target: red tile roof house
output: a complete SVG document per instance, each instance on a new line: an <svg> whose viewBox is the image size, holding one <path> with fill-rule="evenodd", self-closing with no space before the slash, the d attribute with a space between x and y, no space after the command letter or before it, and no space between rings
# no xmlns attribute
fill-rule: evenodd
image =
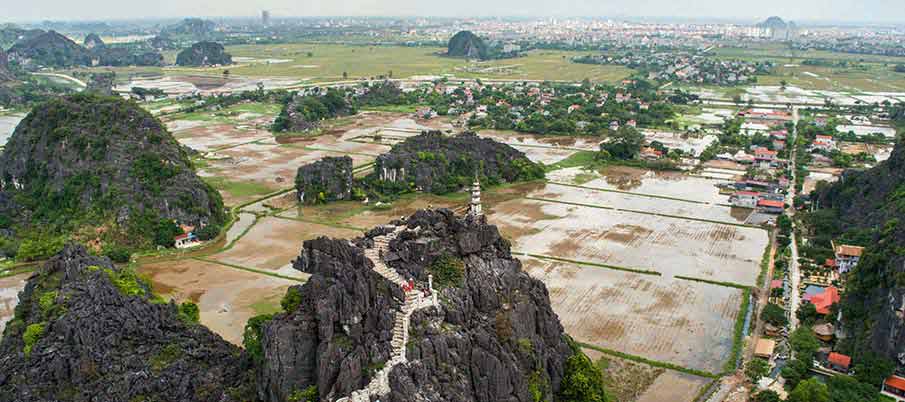
<svg viewBox="0 0 905 402"><path fill-rule="evenodd" d="M757 206L763 212L776 214L780 214L784 213L785 205L783 201L770 200L766 199L762 199L758 201Z"/></svg>
<svg viewBox="0 0 905 402"><path fill-rule="evenodd" d="M839 372L844 373L848 373L851 363L851 357L835 352L831 352L828 357L828 367L833 370Z"/></svg>
<svg viewBox="0 0 905 402"><path fill-rule="evenodd" d="M886 379L883 385L881 390L881 394L892 398L900 402L905 402L905 378L893 375Z"/></svg>
<svg viewBox="0 0 905 402"><path fill-rule="evenodd" d="M837 288L831 286L826 288L823 292L813 295L805 295L802 299L814 305L818 314L825 315L829 314L831 305L838 303L841 299Z"/></svg>

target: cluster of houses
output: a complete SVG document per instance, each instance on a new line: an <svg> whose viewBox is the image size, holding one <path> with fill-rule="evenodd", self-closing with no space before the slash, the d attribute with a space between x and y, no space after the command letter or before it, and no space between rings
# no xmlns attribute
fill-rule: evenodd
<svg viewBox="0 0 905 402"><path fill-rule="evenodd" d="M751 180L743 180L728 184L724 188L735 192L730 196L729 200L732 205L738 207L756 209L769 214L782 214L785 209L785 196L782 190L789 184L786 182L771 182Z"/></svg>
<svg viewBox="0 0 905 402"><path fill-rule="evenodd" d="M771 62L750 62L739 60L719 60L695 54L670 52L652 52L631 52L620 56L612 56L604 55L579 57L572 60L578 63L589 64L608 64L621 65L636 69L647 71L647 79L672 82L688 82L711 85L730 86L753 83L757 81L756 75L769 73L773 66Z"/></svg>

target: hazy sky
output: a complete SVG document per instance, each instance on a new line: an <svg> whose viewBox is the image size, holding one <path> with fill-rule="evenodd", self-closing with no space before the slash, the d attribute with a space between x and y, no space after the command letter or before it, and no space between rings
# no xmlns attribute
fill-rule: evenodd
<svg viewBox="0 0 905 402"><path fill-rule="evenodd" d="M760 20L772 15L799 21L837 21L892 22L905 23L905 1L901 0L441 0L184 0L0 0L0 20L83 19L115 19L151 17L216 16L248 16L258 14L261 9L269 9L275 17L285 16L364 15L395 16L592 16L706 17Z"/></svg>

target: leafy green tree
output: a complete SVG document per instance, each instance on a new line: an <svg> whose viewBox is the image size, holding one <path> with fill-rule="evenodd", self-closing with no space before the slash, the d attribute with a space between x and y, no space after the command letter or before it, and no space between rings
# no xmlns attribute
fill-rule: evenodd
<svg viewBox="0 0 905 402"><path fill-rule="evenodd" d="M880 387L887 377L893 374L895 370L895 364L890 360L871 352L868 352L858 358L858 363L854 366L855 378L859 381L863 383L869 384L875 387Z"/></svg>
<svg viewBox="0 0 905 402"><path fill-rule="evenodd" d="M796 385L807 377L810 364L810 359L806 362L798 358L796 358L789 361L782 369L780 373L790 387L795 387Z"/></svg>
<svg viewBox="0 0 905 402"><path fill-rule="evenodd" d="M806 326L799 326L791 335L789 340L791 347L795 354L795 357L807 361L811 361L819 348L821 347L820 341L819 341L811 328Z"/></svg>
<svg viewBox="0 0 905 402"><path fill-rule="evenodd" d="M833 402L876 402L879 395L878 388L870 384L860 382L856 379L849 376L840 375L829 377L827 381L830 397Z"/></svg>
<svg viewBox="0 0 905 402"><path fill-rule="evenodd" d="M789 395L787 402L831 402L830 396L827 386L816 379L812 378L801 382L797 385Z"/></svg>
<svg viewBox="0 0 905 402"><path fill-rule="evenodd" d="M190 324L197 323L200 321L200 311L198 306L194 303L190 301L186 301L179 305L178 310L178 317L183 321Z"/></svg>
<svg viewBox="0 0 905 402"><path fill-rule="evenodd" d="M571 345L574 353L567 360L565 366L565 373L561 384L559 397L557 400L563 402L607 402L602 376L601 372L581 350L575 345Z"/></svg>
<svg viewBox="0 0 905 402"><path fill-rule="evenodd" d="M765 390L753 395L750 402L780 402L781 400L779 395L775 391L771 390Z"/></svg>
<svg viewBox="0 0 905 402"><path fill-rule="evenodd" d="M634 159L640 152L645 140L643 134L631 127L623 127L610 135L607 141L601 144L601 150L606 151L610 154L613 159L626 160Z"/></svg>
<svg viewBox="0 0 905 402"><path fill-rule="evenodd" d="M220 225L212 224L208 224L195 232L196 235L200 240L205 241L211 240L218 236L222 228Z"/></svg>
<svg viewBox="0 0 905 402"><path fill-rule="evenodd" d="M770 370L769 363L765 360L759 358L755 358L748 362L745 368L745 374L748 379L753 383L757 383L762 378L768 375Z"/></svg>
<svg viewBox="0 0 905 402"><path fill-rule="evenodd" d="M810 326L816 323L820 316L816 310L816 307L811 303L806 302L801 305L796 313L796 316L801 324L804 326Z"/></svg>
<svg viewBox="0 0 905 402"><path fill-rule="evenodd" d="M245 325L243 336L243 346L248 354L256 364L261 364L263 361L263 348L262 344L263 330L264 325L273 318L273 314L264 314L250 318Z"/></svg>
<svg viewBox="0 0 905 402"><path fill-rule="evenodd" d="M781 327L786 325L788 322L784 309L778 305L773 303L768 303L762 311L761 315L761 319L770 324Z"/></svg>
<svg viewBox="0 0 905 402"><path fill-rule="evenodd" d="M319 393L316 385L312 385L303 390L292 393L288 398L288 402L319 402Z"/></svg>
<svg viewBox="0 0 905 402"><path fill-rule="evenodd" d="M285 312L289 313L293 312L302 304L303 298L300 287L290 287L286 293L281 301L281 306Z"/></svg>

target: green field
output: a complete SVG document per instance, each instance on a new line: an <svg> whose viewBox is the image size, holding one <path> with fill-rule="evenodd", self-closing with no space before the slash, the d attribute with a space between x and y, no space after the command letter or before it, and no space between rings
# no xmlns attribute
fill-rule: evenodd
<svg viewBox="0 0 905 402"><path fill-rule="evenodd" d="M778 65L772 74L765 76L758 76L758 85L780 85L781 81L786 81L789 85L814 90L829 90L847 92L871 91L876 92L894 92L905 91L905 74L892 71L894 64L905 63L905 58L876 55L865 55L812 50L804 51L794 50L783 44L772 43L743 47L728 47L715 49L710 54L717 58L728 59L739 59L751 61L772 61ZM845 61L853 64L845 67L811 66L801 64L808 59L835 62Z"/></svg>

